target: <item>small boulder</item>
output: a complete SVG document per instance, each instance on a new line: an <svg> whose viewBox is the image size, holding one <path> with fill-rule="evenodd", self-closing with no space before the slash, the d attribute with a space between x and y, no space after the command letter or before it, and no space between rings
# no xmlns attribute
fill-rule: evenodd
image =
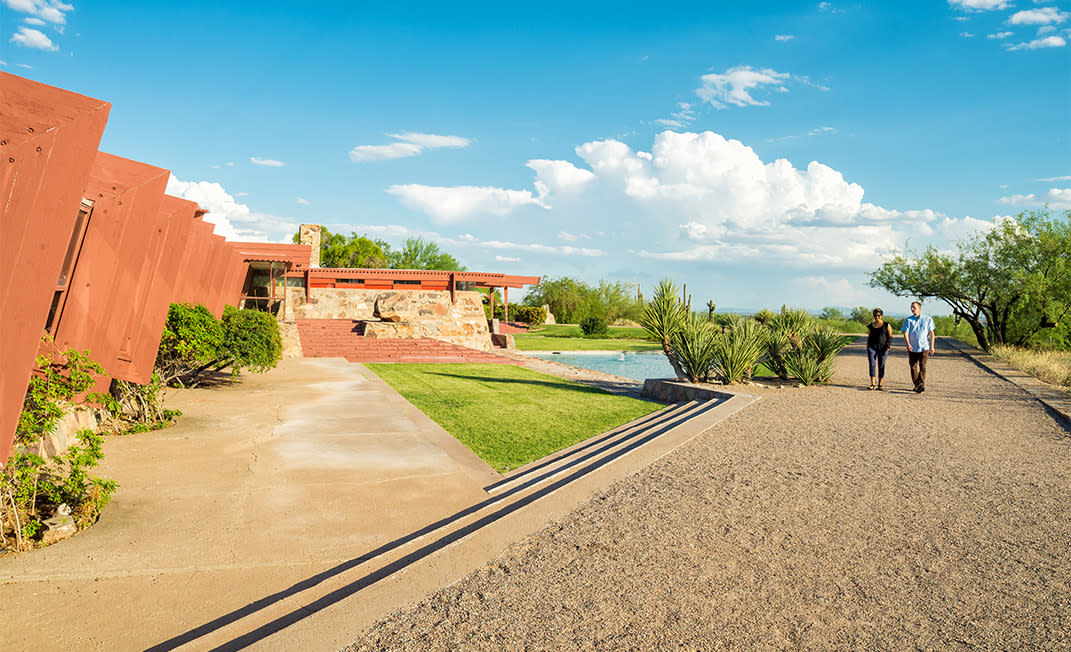
<svg viewBox="0 0 1071 652"><path fill-rule="evenodd" d="M67 504L63 503L57 509L54 516L44 521L45 529L42 539L43 545L49 545L65 539L77 533L78 529L74 520L70 515L71 510Z"/></svg>

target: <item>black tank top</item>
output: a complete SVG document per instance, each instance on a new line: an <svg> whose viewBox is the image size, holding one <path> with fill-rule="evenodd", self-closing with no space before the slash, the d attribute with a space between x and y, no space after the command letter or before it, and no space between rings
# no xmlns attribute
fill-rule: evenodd
<svg viewBox="0 0 1071 652"><path fill-rule="evenodd" d="M878 351L882 351L890 346L888 330L889 326L888 322L883 322L879 328L872 325L868 325L868 335L867 346Z"/></svg>

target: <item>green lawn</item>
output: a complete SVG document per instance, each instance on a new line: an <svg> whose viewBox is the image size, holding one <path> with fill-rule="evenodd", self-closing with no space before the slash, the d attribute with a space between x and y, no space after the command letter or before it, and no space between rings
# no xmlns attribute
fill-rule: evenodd
<svg viewBox="0 0 1071 652"><path fill-rule="evenodd" d="M661 346L648 338L647 334L642 328L628 327L610 327L606 336L594 337L585 337L579 327L574 325L550 325L536 328L526 334L515 334L514 339L518 350L539 351L639 351L660 350Z"/></svg>
<svg viewBox="0 0 1071 652"><path fill-rule="evenodd" d="M659 404L609 394L599 389L510 365L484 364L397 364L375 363L366 366L500 473L513 469L662 408Z"/></svg>

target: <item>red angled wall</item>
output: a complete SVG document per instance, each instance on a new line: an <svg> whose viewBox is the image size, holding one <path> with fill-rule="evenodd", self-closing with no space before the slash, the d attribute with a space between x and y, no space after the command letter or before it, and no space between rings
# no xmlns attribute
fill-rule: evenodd
<svg viewBox="0 0 1071 652"><path fill-rule="evenodd" d="M139 287L144 281L141 276L147 253L152 245L157 216L169 174L166 170L101 152L96 157L84 195L94 203L66 300L54 323L53 332L57 348L85 350L112 375L126 341L128 320L139 299ZM106 381L94 390L106 391ZM142 291L140 301L147 300L147 292ZM129 359L129 350L122 355Z"/></svg>
<svg viewBox="0 0 1071 652"><path fill-rule="evenodd" d="M178 279L180 261L199 207L192 202L164 194L154 227L154 242L159 241L159 247L149 252L142 269L142 282L139 288L148 292L144 298L138 297L128 318L124 345L130 356L123 356L123 349L112 373L116 378L142 384L149 383L167 314Z"/></svg>
<svg viewBox="0 0 1071 652"><path fill-rule="evenodd" d="M15 428L64 257L66 253L84 190L110 110L109 103L0 72L0 253L0 314L7 316L0 324L0 463L7 460L14 437Z"/></svg>

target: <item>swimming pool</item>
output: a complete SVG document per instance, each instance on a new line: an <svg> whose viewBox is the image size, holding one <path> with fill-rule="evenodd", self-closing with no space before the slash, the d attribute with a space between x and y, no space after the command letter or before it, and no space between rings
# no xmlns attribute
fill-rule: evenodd
<svg viewBox="0 0 1071 652"><path fill-rule="evenodd" d="M569 365L616 375L642 381L649 378L674 378L675 374L665 355L661 351L645 352L601 351L597 352L570 352L523 352L527 355L541 359L554 361Z"/></svg>

